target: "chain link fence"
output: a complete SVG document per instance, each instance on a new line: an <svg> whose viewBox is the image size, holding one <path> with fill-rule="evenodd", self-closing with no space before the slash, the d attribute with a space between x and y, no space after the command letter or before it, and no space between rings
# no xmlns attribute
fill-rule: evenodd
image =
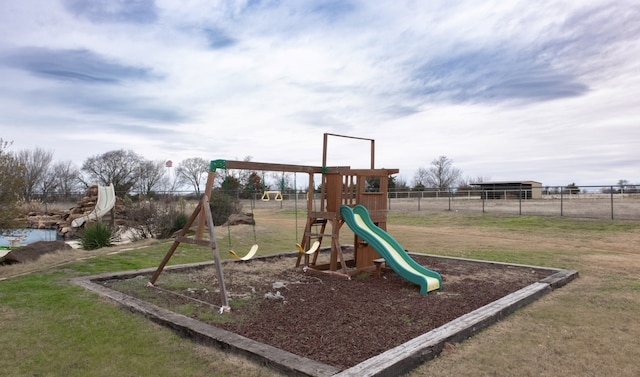
<svg viewBox="0 0 640 377"><path fill-rule="evenodd" d="M533 199L521 189L508 189L498 198L492 199L480 190L455 190L393 191L388 193L388 209L393 212L432 212L451 211L531 216L562 216L580 218L633 220L640 220L640 190L634 188L626 189L615 186L580 186L579 190L560 187L547 187L543 188L541 197ZM253 199L242 199L243 211L249 211L255 208L273 208L307 210L307 193L278 193L272 192L268 195L257 193L253 194ZM85 194L80 192L69 195L49 195L45 198L39 198L31 204L34 211L62 210L72 208ZM156 192L151 200L172 200L178 202L187 203L187 211L190 203L197 203L197 196L189 192ZM319 208L319 193L314 195L314 208ZM130 201L150 200L150 198L133 196Z"/></svg>
<svg viewBox="0 0 640 377"><path fill-rule="evenodd" d="M547 216L561 216L582 218L635 220L640 220L640 191L634 189L626 190L613 186L582 186L579 190L560 187L545 188L540 198L533 199L524 190L518 189L505 190L497 199L488 199L489 195L478 190L458 190L419 192L389 192L389 204L390 211L449 211L472 212L518 215Z"/></svg>
<svg viewBox="0 0 640 377"><path fill-rule="evenodd" d="M640 191L633 189L625 190L615 186L581 186L579 190L560 187L544 188L541 197L533 199L524 190L516 189L506 190L496 199L489 199L493 195L487 195L479 190L453 190L401 191L388 193L388 207L391 212L432 212L451 211L531 216L560 216L580 218L632 220L640 220ZM306 193L290 194L283 193L281 200L274 200L273 196L266 200L261 200L261 196L257 194L254 201L246 200L244 205L259 208L297 208L303 211L306 207ZM314 203L319 201L316 193Z"/></svg>

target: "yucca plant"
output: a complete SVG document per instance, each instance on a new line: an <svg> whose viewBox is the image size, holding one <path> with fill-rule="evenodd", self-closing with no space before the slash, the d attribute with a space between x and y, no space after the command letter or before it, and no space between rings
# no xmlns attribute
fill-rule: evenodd
<svg viewBox="0 0 640 377"><path fill-rule="evenodd" d="M96 222L87 225L80 237L81 244L84 250L92 250L104 247L111 246L112 231L110 227L100 222Z"/></svg>

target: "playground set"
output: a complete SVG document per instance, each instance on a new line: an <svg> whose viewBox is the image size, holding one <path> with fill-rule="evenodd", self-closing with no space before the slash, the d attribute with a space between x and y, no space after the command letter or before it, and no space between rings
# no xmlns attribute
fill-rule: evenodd
<svg viewBox="0 0 640 377"><path fill-rule="evenodd" d="M222 270L209 201L217 171L233 169L255 171L272 171L308 174L307 217L302 239L296 246L299 252L295 267L304 264L304 270L337 275L348 278L361 272L379 270L382 264L391 269L407 280L420 286L420 294L442 288L442 278L437 272L427 269L415 262L396 240L386 232L389 176L398 173L399 169L375 169L375 140L357 137L324 133L322 166L294 165L245 161L211 160L204 192L201 199L184 226L177 234L173 243L147 285L153 286L179 245L183 243L212 247L222 299L221 313L230 310ZM370 169L354 169L348 166L327 166L328 136L370 141ZM354 232L353 259L346 260L339 238L341 226L346 225ZM327 240L330 245L329 263L319 264L317 259L321 244ZM257 243L242 258L236 252L230 252L234 257L243 260L250 260L258 251ZM319 199L319 206L313 196L316 175L321 175ZM262 200L268 199L270 194L275 194L275 200L282 200L279 192L265 191ZM197 221L197 227L193 236L186 236ZM205 228L208 232L208 239L204 238Z"/></svg>

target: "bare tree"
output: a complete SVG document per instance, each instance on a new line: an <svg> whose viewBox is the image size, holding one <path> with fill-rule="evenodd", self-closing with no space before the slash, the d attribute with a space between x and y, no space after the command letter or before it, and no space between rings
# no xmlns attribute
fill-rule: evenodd
<svg viewBox="0 0 640 377"><path fill-rule="evenodd" d="M462 179L459 180L457 186L458 190L470 190L474 189L474 185L485 182L489 182L490 181L490 177L477 176L478 177L469 177Z"/></svg>
<svg viewBox="0 0 640 377"><path fill-rule="evenodd" d="M460 169L453 167L453 161L445 156L441 156L431 162L431 166L425 172L426 186L439 189L440 190L446 190L449 188L454 186L459 179L462 173Z"/></svg>
<svg viewBox="0 0 640 377"><path fill-rule="evenodd" d="M7 142L0 138L0 234L4 230L9 229L14 227L16 218L18 218L18 202L22 193L22 189L24 186L24 178L25 168L16 157L7 150L11 146L12 142Z"/></svg>
<svg viewBox="0 0 640 377"><path fill-rule="evenodd" d="M419 167L414 175L413 184L413 189L417 191L423 191L425 188L427 184L428 171L427 169L423 167Z"/></svg>
<svg viewBox="0 0 640 377"><path fill-rule="evenodd" d="M389 190L400 191L409 191L409 188L403 176L397 175L399 176L390 176L389 179Z"/></svg>
<svg viewBox="0 0 640 377"><path fill-rule="evenodd" d="M123 195L128 194L137 182L139 174L139 165L143 162L143 158L131 150L117 150L107 152L101 155L97 155L89 158L83 163L82 169L91 181L105 186L113 183L115 191Z"/></svg>
<svg viewBox="0 0 640 377"><path fill-rule="evenodd" d="M619 192L623 193L626 191L626 187L630 185L629 181L625 179L620 179L617 184L617 185L619 188Z"/></svg>
<svg viewBox="0 0 640 377"><path fill-rule="evenodd" d="M138 172L137 191L143 195L147 195L157 189L160 184L161 184L164 177L164 171L165 161L155 161L147 160L140 163Z"/></svg>
<svg viewBox="0 0 640 377"><path fill-rule="evenodd" d="M25 167L23 194L26 200L31 200L37 189L48 185L48 183L43 182L46 178L47 173L53 159L53 152L51 152L38 147L33 150L22 150L18 152L17 157L18 161Z"/></svg>
<svg viewBox="0 0 640 377"><path fill-rule="evenodd" d="M37 189L42 195L45 200L50 195L56 192L59 181L56 176L52 165L45 172L37 187Z"/></svg>
<svg viewBox="0 0 640 377"><path fill-rule="evenodd" d="M293 174L291 173L271 172L270 179L271 185L268 186L272 189L285 193L293 190Z"/></svg>
<svg viewBox="0 0 640 377"><path fill-rule="evenodd" d="M192 186L197 196L200 196L200 189L203 177L209 170L209 165L207 161L198 157L193 158L188 158L180 162L180 163L176 170L176 176L178 181L182 184Z"/></svg>
<svg viewBox="0 0 640 377"><path fill-rule="evenodd" d="M55 178L56 182L56 189L57 193L68 197L73 193L80 190L81 177L81 173L78 167L70 160L55 163L50 170Z"/></svg>

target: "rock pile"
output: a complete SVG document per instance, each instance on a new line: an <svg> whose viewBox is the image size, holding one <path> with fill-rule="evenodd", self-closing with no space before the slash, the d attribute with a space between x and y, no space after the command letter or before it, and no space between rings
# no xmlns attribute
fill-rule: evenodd
<svg viewBox="0 0 640 377"><path fill-rule="evenodd" d="M35 212L28 212L26 220L27 223L26 228L37 229L56 229L59 222L63 222L67 214L64 212L48 212L43 214Z"/></svg>
<svg viewBox="0 0 640 377"><path fill-rule="evenodd" d="M228 220L224 225L223 223L224 226L231 225L239 225L243 224L248 225L255 225L255 221L253 213L241 213L237 214L231 214L228 219Z"/></svg>
<svg viewBox="0 0 640 377"><path fill-rule="evenodd" d="M91 213L94 209L98 198L98 185L93 185L88 188L85 196L78 201L76 206L67 211L59 212L38 213L34 212L29 213L26 218L27 228L46 229L56 229L58 237L67 240L77 237L77 230L83 228L86 224L78 228L71 227L71 222L75 219ZM116 226L126 223L124 204L120 198L116 198L116 202L113 211L104 216L102 221L113 222ZM111 219L111 214L115 214L115 219Z"/></svg>
<svg viewBox="0 0 640 377"><path fill-rule="evenodd" d="M76 207L71 208L68 215L65 217L63 222L57 224L58 235L66 239L75 237L77 229L81 229L93 221L86 222L79 228L75 228L71 227L71 222L77 218L90 214L94 210L98 197L98 185L93 185L88 188L86 195L79 200ZM116 197L116 201L113 210L106 214L101 221L110 222L115 225L122 225L127 221L124 217L125 207L123 202L120 198ZM110 217L115 214L115 218Z"/></svg>

